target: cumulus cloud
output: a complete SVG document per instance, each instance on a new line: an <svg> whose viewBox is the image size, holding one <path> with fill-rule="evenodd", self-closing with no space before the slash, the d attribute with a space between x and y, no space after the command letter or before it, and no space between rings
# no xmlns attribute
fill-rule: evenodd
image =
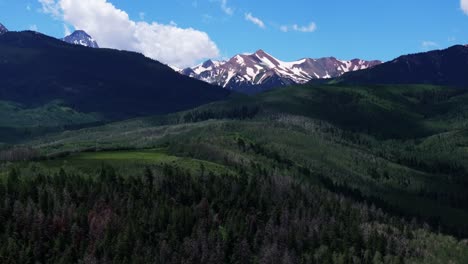
<svg viewBox="0 0 468 264"><path fill-rule="evenodd" d="M308 33L316 31L317 27L316 23L312 22L309 25L305 26L300 26L296 24L289 26L284 25L280 27L280 30L284 32L294 31Z"/></svg>
<svg viewBox="0 0 468 264"><path fill-rule="evenodd" d="M71 31L67 24L63 24L64 32L64 36L67 36L71 34Z"/></svg>
<svg viewBox="0 0 468 264"><path fill-rule="evenodd" d="M246 12L245 17L246 20L251 22L261 28L265 28L265 26L264 22L260 19L256 17L254 17L251 13L247 13Z"/></svg>
<svg viewBox="0 0 468 264"><path fill-rule="evenodd" d="M138 22L131 20L126 12L117 8L111 3L106 0L38 0L42 5L42 10L48 13L59 17L76 28L84 30L88 33L98 42L101 47L135 51L140 52L149 57L174 66L181 67L191 66L203 59L217 57L219 56L219 51L216 45L205 32L198 31L192 28L180 28L174 22L168 25L155 22L149 23L142 21Z"/></svg>
<svg viewBox="0 0 468 264"><path fill-rule="evenodd" d="M212 42L207 34L193 29L184 29L171 25L162 25L155 22L151 24L145 23L138 23L136 28L135 35L138 41L138 50L143 50L148 57L155 58L161 61L180 67L193 66L199 59L215 57L219 56L219 52L215 44Z"/></svg>
<svg viewBox="0 0 468 264"><path fill-rule="evenodd" d="M461 9L462 9L464 13L468 15L468 0L461 0Z"/></svg>

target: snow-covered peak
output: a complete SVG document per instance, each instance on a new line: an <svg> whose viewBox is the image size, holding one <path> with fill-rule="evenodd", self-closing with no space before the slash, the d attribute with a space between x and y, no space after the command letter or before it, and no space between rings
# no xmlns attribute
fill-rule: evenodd
<svg viewBox="0 0 468 264"><path fill-rule="evenodd" d="M244 56L246 55L237 55L233 57L230 61L235 61L238 65L242 66L246 65L245 64Z"/></svg>
<svg viewBox="0 0 468 264"><path fill-rule="evenodd" d="M253 55L255 55L260 58L263 57L274 57L272 56L264 51L265 50L260 49L256 51Z"/></svg>
<svg viewBox="0 0 468 264"><path fill-rule="evenodd" d="M96 41L89 35L84 31L82 30L76 30L71 34L62 39L62 40L71 44L80 45L93 48L99 48L99 47Z"/></svg>
<svg viewBox="0 0 468 264"><path fill-rule="evenodd" d="M191 68L186 68L179 72L181 72L186 75L190 76L199 74L203 72L213 70L217 67L218 67L225 62L223 61L218 61L208 60L198 65Z"/></svg>
<svg viewBox="0 0 468 264"><path fill-rule="evenodd" d="M377 61L366 61L357 59L349 61L339 60L333 57L317 59L306 58L295 61L288 62L280 60L260 49L254 53L246 54L239 54L226 61L213 61L209 60L201 64L191 68L187 68L179 72L191 77L230 89L240 89L245 91L246 87L267 85L272 87L284 85L305 83L313 79L322 79L338 77L347 72L369 68L381 63Z"/></svg>
<svg viewBox="0 0 468 264"><path fill-rule="evenodd" d="M9 31L8 30L4 25L0 23L0 35L5 33Z"/></svg>

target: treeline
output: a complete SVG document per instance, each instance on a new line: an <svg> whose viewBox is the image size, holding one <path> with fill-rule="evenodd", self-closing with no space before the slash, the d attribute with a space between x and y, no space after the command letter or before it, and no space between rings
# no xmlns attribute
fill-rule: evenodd
<svg viewBox="0 0 468 264"><path fill-rule="evenodd" d="M258 173L234 177L203 172L198 176L177 167L165 165L162 169L147 168L142 175L120 175L111 167L103 167L90 176L74 170L63 170L53 173L36 168L9 171L0 187L0 259L2 263L341 263L405 263L408 259L423 258L427 253L425 247L417 246L415 232L420 226L386 214L373 206L355 202L315 186L297 182L290 177L276 175L261 168L251 168Z"/></svg>
<svg viewBox="0 0 468 264"><path fill-rule="evenodd" d="M237 120L251 119L259 113L260 109L258 106L241 106L237 107L222 109L216 109L194 110L189 112L185 114L182 118L184 122L199 122L208 120L213 119L239 119Z"/></svg>

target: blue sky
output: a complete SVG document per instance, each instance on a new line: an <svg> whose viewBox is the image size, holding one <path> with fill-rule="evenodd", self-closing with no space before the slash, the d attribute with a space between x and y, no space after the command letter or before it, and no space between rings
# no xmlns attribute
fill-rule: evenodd
<svg viewBox="0 0 468 264"><path fill-rule="evenodd" d="M205 56L230 57L238 53L251 52L261 48L282 60L293 60L305 57L316 57L333 56L343 59L355 58L389 60L402 54L410 53L468 43L468 16L462 10L460 0L354 0L301 0L275 1L257 0L253 1L237 0L86 0L0 0L0 21L11 30L35 29L46 34L58 37L64 37L64 24L71 28L76 27L89 27L92 32L101 36L98 25L90 25L76 17L84 17L88 14L74 14L69 10L58 10L58 15L44 9L44 4L55 4L55 1L78 2L70 3L70 10L75 5L91 1L105 2L118 10L124 11L129 16L128 20L135 23L146 21L149 25L153 22L179 29L194 28L197 35L188 35L185 42L202 37L199 33L205 33L209 39L200 40L204 43L197 46L201 51L211 49ZM128 48L143 52L151 57L182 66L205 58L192 55L191 60L177 59L161 55L165 50L147 50L151 40L158 41L156 33L169 28L152 28L152 38L142 37ZM102 39L106 46L127 49L124 44L115 45L111 43L115 38L109 36ZM117 40L125 43L125 38ZM170 41L163 45L172 45ZM93 36L99 41L100 36Z"/></svg>

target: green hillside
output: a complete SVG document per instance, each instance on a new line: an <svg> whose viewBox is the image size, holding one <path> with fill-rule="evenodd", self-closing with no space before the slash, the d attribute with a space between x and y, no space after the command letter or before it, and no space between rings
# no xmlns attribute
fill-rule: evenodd
<svg viewBox="0 0 468 264"><path fill-rule="evenodd" d="M300 86L270 91L253 97L234 95L229 100L205 105L192 110L161 116L140 118L94 127L62 132L24 141L20 147L5 146L0 156L13 161L2 164L0 174L6 187L0 187L5 199L17 199L25 209L26 203L35 213L42 211L50 222L57 216L59 208L73 208L77 210L66 217L62 238L46 245L47 254L41 259L58 260L57 249L70 250L73 259L83 258L90 248L94 250L90 257L100 261L126 262L128 256L142 263L162 256L171 263L189 262L275 263L275 259L291 259L291 263L350 263L354 259L361 263L467 263L468 207L468 122L468 90L433 86L401 86ZM90 214L107 219L100 232L83 240L79 247L69 238L77 229L81 235L96 230L88 223ZM23 233L14 244L0 248L0 254L8 255L6 249L13 247L27 258L36 253L27 250L33 241ZM2 234L9 237L19 225L14 222L19 218L7 207L1 207L9 224ZM35 162L21 161L21 153L29 153ZM135 242L133 249L128 246Z"/></svg>
<svg viewBox="0 0 468 264"><path fill-rule="evenodd" d="M105 122L121 120L135 117L176 112L189 109L211 102L224 99L229 95L229 91L179 74L166 65L134 52L105 49L95 49L69 44L57 39L32 31L10 32L0 35L0 133L5 134L18 128L20 136L31 134L35 135L44 130L63 130L63 127L95 125L96 121ZM8 141L1 137L0 142Z"/></svg>

